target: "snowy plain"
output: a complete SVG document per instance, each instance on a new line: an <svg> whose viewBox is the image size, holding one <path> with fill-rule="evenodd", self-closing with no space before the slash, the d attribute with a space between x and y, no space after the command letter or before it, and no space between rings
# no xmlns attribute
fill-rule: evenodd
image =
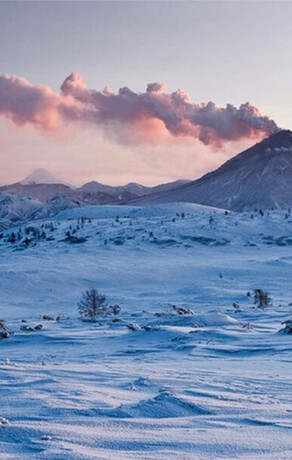
<svg viewBox="0 0 292 460"><path fill-rule="evenodd" d="M9 423L0 425L0 459L48 459L52 460L83 459L187 460L192 459L292 459L292 336L283 332L282 322L292 317L292 214L284 211L234 213L191 204L176 203L150 207L91 206L66 210L48 220L35 221L21 226L21 236L14 244L6 240L12 231L18 234L19 226L5 231L0 243L1 318L14 333L9 339L1 340L0 372L1 386L0 418L7 419ZM109 303L121 305L120 320L106 317L95 323L81 322L77 307L82 292L92 286L105 294ZM258 287L270 293L272 304L263 309L255 308L250 293ZM26 246L23 242L28 225L46 232L46 238L34 239ZM27 332L20 329L23 324L33 327L41 323L44 327L41 331ZM192 310L193 314L179 315L173 305ZM58 321L43 321L42 315L60 316ZM65 237L68 230L76 239ZM128 324L134 324L137 330L130 330Z"/></svg>

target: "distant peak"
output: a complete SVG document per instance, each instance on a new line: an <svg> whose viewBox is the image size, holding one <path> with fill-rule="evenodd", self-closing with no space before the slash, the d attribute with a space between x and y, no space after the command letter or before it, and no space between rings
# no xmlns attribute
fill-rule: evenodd
<svg viewBox="0 0 292 460"><path fill-rule="evenodd" d="M71 185L55 176L50 172L43 168L37 168L34 170L20 182L20 183L24 185L41 184L62 184L70 186Z"/></svg>
<svg viewBox="0 0 292 460"><path fill-rule="evenodd" d="M60 180L51 173L43 168L38 168L34 170L29 174L29 175L24 178L22 182L25 183L29 184L34 183L60 183Z"/></svg>

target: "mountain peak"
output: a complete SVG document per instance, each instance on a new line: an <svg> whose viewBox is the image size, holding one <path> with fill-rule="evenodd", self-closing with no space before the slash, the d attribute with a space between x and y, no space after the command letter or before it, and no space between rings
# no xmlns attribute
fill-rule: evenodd
<svg viewBox="0 0 292 460"><path fill-rule="evenodd" d="M292 138L292 131L288 129L283 129L272 135L269 137L276 137L280 138L287 137Z"/></svg>
<svg viewBox="0 0 292 460"><path fill-rule="evenodd" d="M34 170L20 182L22 185L43 184L62 184L67 185L71 187L71 185L59 178L55 176L50 172L43 168L37 168Z"/></svg>
<svg viewBox="0 0 292 460"><path fill-rule="evenodd" d="M266 144L266 147L275 148L287 147L292 148L292 131L288 130L281 130L262 141L262 143Z"/></svg>
<svg viewBox="0 0 292 460"><path fill-rule="evenodd" d="M28 184L49 183L49 184L54 183L60 183L61 181L51 173L43 168L37 168L34 170L27 176L22 180L22 183Z"/></svg>

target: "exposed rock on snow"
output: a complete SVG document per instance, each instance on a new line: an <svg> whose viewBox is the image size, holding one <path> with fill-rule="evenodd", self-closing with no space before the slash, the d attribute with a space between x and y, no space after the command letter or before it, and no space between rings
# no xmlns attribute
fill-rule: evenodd
<svg viewBox="0 0 292 460"><path fill-rule="evenodd" d="M9 422L6 418L2 417L0 419L0 424L3 425L9 425Z"/></svg>
<svg viewBox="0 0 292 460"><path fill-rule="evenodd" d="M285 321L281 324L284 324L285 326L283 330L286 334L292 334L292 319L290 319Z"/></svg>

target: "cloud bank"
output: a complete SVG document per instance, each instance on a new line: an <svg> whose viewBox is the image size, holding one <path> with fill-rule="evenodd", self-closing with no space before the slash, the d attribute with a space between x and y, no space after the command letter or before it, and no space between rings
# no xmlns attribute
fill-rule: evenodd
<svg viewBox="0 0 292 460"><path fill-rule="evenodd" d="M214 102L202 103L193 103L187 93L180 89L171 93L166 93L166 85L162 83L149 83L145 92L138 93L134 92L127 87L120 88L118 93L113 92L109 86L102 91L88 89L81 75L75 71L65 79L58 93L44 85L32 85L24 78L8 75L0 76L0 114L12 120L15 124L20 125L30 124L47 131L61 130L65 123L81 122L82 124L96 126L107 135L114 134L115 139L123 143L151 143L155 139L159 139L162 133L167 133L176 138L194 138L215 149L219 148L228 141L237 141L243 139L264 137L279 131L277 124L269 116L263 116L257 108L248 102L243 104L238 108L230 104L225 107L217 107Z"/></svg>

